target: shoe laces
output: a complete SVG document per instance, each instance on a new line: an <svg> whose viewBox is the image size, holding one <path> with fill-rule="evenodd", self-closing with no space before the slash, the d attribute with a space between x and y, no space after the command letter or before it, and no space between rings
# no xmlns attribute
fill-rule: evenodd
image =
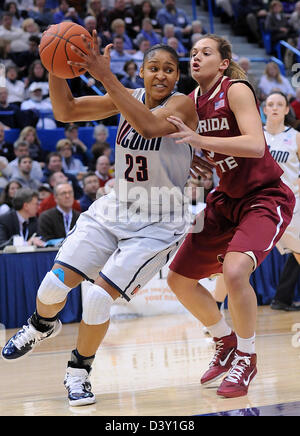
<svg viewBox="0 0 300 436"><path fill-rule="evenodd" d="M83 375L73 375L69 373L67 375L65 384L68 389L72 392L79 393L83 393L90 390L89 374Z"/></svg>
<svg viewBox="0 0 300 436"><path fill-rule="evenodd" d="M224 343L222 339L216 342L216 350L213 358L209 365L209 369L210 368L216 364L218 359L220 355L223 350Z"/></svg>
<svg viewBox="0 0 300 436"><path fill-rule="evenodd" d="M232 363L232 367L229 372L228 376L226 377L226 381L227 381L238 384L240 380L243 375L244 371L250 366L251 361L250 356L240 356L236 354L235 358Z"/></svg>
<svg viewBox="0 0 300 436"><path fill-rule="evenodd" d="M44 338L44 333L40 332L34 328L31 324L28 325L24 325L20 331L17 334L13 340L14 345L20 350L22 348L28 344L35 344Z"/></svg>

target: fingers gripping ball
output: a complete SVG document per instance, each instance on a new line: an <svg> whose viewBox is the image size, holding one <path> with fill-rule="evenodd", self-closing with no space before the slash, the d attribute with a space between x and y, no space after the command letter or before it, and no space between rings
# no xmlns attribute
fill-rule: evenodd
<svg viewBox="0 0 300 436"><path fill-rule="evenodd" d="M69 65L66 61L82 62L82 60L71 48L72 45L86 54L86 48L82 39L81 35L85 35L88 41L92 42L91 36L85 28L72 22L62 22L56 25L52 25L44 32L40 43L39 50L41 60L46 69L53 74L58 77L66 79L71 79L85 73L85 69Z"/></svg>

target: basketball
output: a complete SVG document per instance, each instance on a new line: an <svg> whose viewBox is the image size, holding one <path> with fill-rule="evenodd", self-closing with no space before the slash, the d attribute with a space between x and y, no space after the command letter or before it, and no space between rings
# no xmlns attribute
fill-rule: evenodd
<svg viewBox="0 0 300 436"><path fill-rule="evenodd" d="M74 53L71 47L73 45L77 48L86 53L86 49L82 40L81 35L83 34L92 41L91 35L89 33L85 28L72 22L67 21L55 25L51 25L43 34L41 39L39 48L40 58L45 68L55 76L66 79L70 79L79 76L85 72L85 69L69 65L67 61L81 62L82 60L78 55Z"/></svg>

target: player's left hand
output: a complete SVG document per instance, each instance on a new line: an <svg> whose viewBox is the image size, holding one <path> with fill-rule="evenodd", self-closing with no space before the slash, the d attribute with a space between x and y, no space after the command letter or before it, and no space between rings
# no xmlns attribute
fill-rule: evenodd
<svg viewBox="0 0 300 436"><path fill-rule="evenodd" d="M82 39L84 43L86 50L86 54L74 46L72 45L72 50L83 60L80 62L68 61L68 64L74 66L86 69L95 79L100 81L110 73L111 73L110 64L110 51L114 44L109 44L105 47L103 56L100 52L98 40L97 32L98 31L94 30L92 36L92 41L88 40L85 35L82 35Z"/></svg>
<svg viewBox="0 0 300 436"><path fill-rule="evenodd" d="M201 148L202 141L201 140L201 136L187 126L181 119L177 117L172 115L167 118L167 120L177 127L178 130L179 131L168 135L170 137L176 139L176 143L188 143L193 147L198 149Z"/></svg>

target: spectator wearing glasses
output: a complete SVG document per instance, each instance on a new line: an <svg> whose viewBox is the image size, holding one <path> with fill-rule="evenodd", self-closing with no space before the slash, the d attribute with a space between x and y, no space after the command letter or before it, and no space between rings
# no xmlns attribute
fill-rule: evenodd
<svg viewBox="0 0 300 436"><path fill-rule="evenodd" d="M68 183L62 183L54 187L54 196L56 204L56 207L50 209L44 212L39 216L38 223L39 234L41 235L44 241L47 241L55 239L63 239L74 226L80 214L80 213L72 208L74 200L74 192L72 186Z"/></svg>

